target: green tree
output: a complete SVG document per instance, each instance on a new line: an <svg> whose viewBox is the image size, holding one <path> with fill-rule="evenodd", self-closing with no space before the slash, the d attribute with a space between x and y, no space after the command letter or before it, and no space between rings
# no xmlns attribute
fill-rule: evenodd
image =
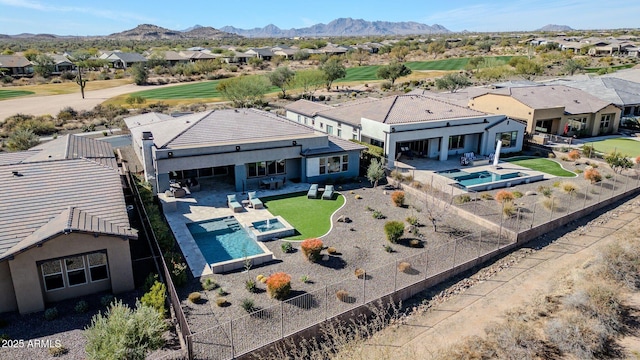
<svg viewBox="0 0 640 360"><path fill-rule="evenodd" d="M480 56L474 56L469 59L466 66L464 67L468 70L475 70L477 71L482 63L484 62L484 58Z"/></svg>
<svg viewBox="0 0 640 360"><path fill-rule="evenodd" d="M388 65L379 67L376 74L378 78L389 80L394 84L395 80L403 76L406 76L412 73L411 69L407 68L403 63L393 62Z"/></svg>
<svg viewBox="0 0 640 360"><path fill-rule="evenodd" d="M377 187L379 180L383 179L385 175L385 171L383 166L381 162L377 159L373 158L367 170L367 174L366 175L368 180L372 183L373 187Z"/></svg>
<svg viewBox="0 0 640 360"><path fill-rule="evenodd" d="M563 66L563 70L570 75L574 75L575 72L580 71L584 69L582 62L573 59L569 59L567 60L566 60Z"/></svg>
<svg viewBox="0 0 640 360"><path fill-rule="evenodd" d="M434 60L437 56L437 55L441 54L445 52L447 48L446 42L444 41L438 41L436 42L431 42L427 47L427 52L434 55Z"/></svg>
<svg viewBox="0 0 640 360"><path fill-rule="evenodd" d="M31 61L35 61L38 55L40 55L40 51L36 49L31 48L24 51L23 52L23 56L28 59L27 60Z"/></svg>
<svg viewBox="0 0 640 360"><path fill-rule="evenodd" d="M295 73L287 67L278 67L272 72L267 75L268 78L272 85L277 87L281 89L283 98L287 97L286 91L292 84L295 77Z"/></svg>
<svg viewBox="0 0 640 360"><path fill-rule="evenodd" d="M308 70L303 70L297 71L294 78L294 82L295 86L301 88L302 90L303 97L307 98L311 98L315 92L324 84L325 80L325 76L324 72L318 69L310 69Z"/></svg>
<svg viewBox="0 0 640 360"><path fill-rule="evenodd" d="M334 56L324 63L320 68L325 74L325 81L326 89L330 90L332 84L335 80L346 77L346 69L342 62L342 59Z"/></svg>
<svg viewBox="0 0 640 360"><path fill-rule="evenodd" d="M262 69L262 68L264 64L264 60L260 58L257 57L253 57L248 60L248 64L254 68L255 69Z"/></svg>
<svg viewBox="0 0 640 360"><path fill-rule="evenodd" d="M454 73L450 73L440 78L436 79L435 83L437 88L442 90L443 89L450 91L452 93L456 92L459 89L464 88L471 85L471 81L465 76L461 74Z"/></svg>
<svg viewBox="0 0 640 360"><path fill-rule="evenodd" d="M390 52L390 56L396 60L394 61L400 62L404 62L405 59L408 55L410 51L408 47L404 46L395 46Z"/></svg>
<svg viewBox="0 0 640 360"><path fill-rule="evenodd" d="M365 63L366 61L370 55L368 51L366 49L362 49L358 48L359 49L352 50L347 53L347 57L348 57L350 61L356 62L360 67L364 61Z"/></svg>
<svg viewBox="0 0 640 360"><path fill-rule="evenodd" d="M527 80L532 80L536 76L542 74L544 70L542 65L535 61L531 60L521 57L514 57L509 61L509 65L515 68L515 74L519 75L523 78Z"/></svg>
<svg viewBox="0 0 640 360"><path fill-rule="evenodd" d="M149 74L145 64L139 63L135 63L130 69L131 74L136 85L143 85L147 83L148 78Z"/></svg>
<svg viewBox="0 0 640 360"><path fill-rule="evenodd" d="M620 152L615 151L605 155L604 159L606 162L612 169L616 173L621 173L623 170L632 168L634 164L632 161Z"/></svg>
<svg viewBox="0 0 640 360"><path fill-rule="evenodd" d="M293 54L293 60L298 61L306 60L309 59L310 55L310 53L306 51L302 50L299 50Z"/></svg>
<svg viewBox="0 0 640 360"><path fill-rule="evenodd" d="M30 129L21 128L16 130L10 135L6 141L6 146L7 150L12 151L21 151L29 149L39 144L40 140L38 136Z"/></svg>
<svg viewBox="0 0 640 360"><path fill-rule="evenodd" d="M265 95L269 90L270 84L269 80L265 76L256 75L254 76L241 76L223 80L218 84L217 89L227 100L232 101L235 107L249 107L260 103Z"/></svg>
<svg viewBox="0 0 640 360"><path fill-rule="evenodd" d="M55 63L52 57L45 54L40 54L35 57L34 64L35 62L34 68L34 72L39 75L45 78L50 77L55 68Z"/></svg>

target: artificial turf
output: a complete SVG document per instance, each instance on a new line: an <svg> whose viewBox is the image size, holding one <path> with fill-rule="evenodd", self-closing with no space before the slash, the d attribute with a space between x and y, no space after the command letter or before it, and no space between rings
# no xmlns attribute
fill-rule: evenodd
<svg viewBox="0 0 640 360"><path fill-rule="evenodd" d="M0 90L0 100L5 99L22 96L30 95L35 94L35 93L31 91L17 90Z"/></svg>
<svg viewBox="0 0 640 360"><path fill-rule="evenodd" d="M502 159L503 161L515 164L532 170L537 171L543 172L548 174L560 177L575 177L576 174L567 170L563 169L560 164L555 161L548 159L544 158L524 157L516 157L512 158Z"/></svg>
<svg viewBox="0 0 640 360"><path fill-rule="evenodd" d="M610 153L614 151L620 152L624 155L631 157L635 157L640 156L640 141L624 138L614 138L605 140L590 142L586 144L593 145L595 150L602 153Z"/></svg>
<svg viewBox="0 0 640 360"><path fill-rule="evenodd" d="M274 217L280 215L296 229L298 234L292 237L286 238L292 240L302 240L310 238L316 238L325 235L331 228L331 215L345 203L345 197L339 194L335 195L333 200L313 199L308 199L306 192L300 193L261 198L264 205Z"/></svg>

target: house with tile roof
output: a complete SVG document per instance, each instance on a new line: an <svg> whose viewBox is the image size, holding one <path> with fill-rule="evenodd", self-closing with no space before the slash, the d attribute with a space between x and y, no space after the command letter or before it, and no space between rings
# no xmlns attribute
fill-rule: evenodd
<svg viewBox="0 0 640 360"><path fill-rule="evenodd" d="M382 147L388 160L389 167L393 167L393 161L403 152L443 161L453 156L471 152L480 155L489 155L494 152L497 141L503 141L502 152L521 151L524 129L524 125L503 115L492 115L448 102L417 94L406 94L377 99L373 98L357 100L334 106L300 100L286 106L286 115L289 120L344 139L354 139Z"/></svg>
<svg viewBox="0 0 640 360"><path fill-rule="evenodd" d="M101 59L105 59L111 63L111 66L117 69L126 69L136 64L141 63L145 64L148 60L140 54L136 53L112 52L110 53L105 53L100 56Z"/></svg>
<svg viewBox="0 0 640 360"><path fill-rule="evenodd" d="M33 75L34 71L33 64L26 58L22 56L14 55L0 55L0 68L7 69L5 75L17 77L22 76L29 76Z"/></svg>
<svg viewBox="0 0 640 360"><path fill-rule="evenodd" d="M177 117L156 113L150 113L126 118L125 121L132 135L134 150L143 165L146 179L153 185L156 192L160 193L170 189L170 183L174 180L197 179L208 178L217 181L234 184L237 192L259 188L264 180L275 178L290 181L311 182L320 183L340 177L345 178L356 177L359 173L359 156L364 146L319 132L309 127L294 123L268 112L254 109L227 109L196 113Z"/></svg>
<svg viewBox="0 0 640 360"><path fill-rule="evenodd" d="M526 131L530 134L539 133L560 135L597 136L597 135L617 132L620 121L620 109L610 102L601 99L579 89L561 85L546 85L548 86L511 87L496 89L490 92L472 98L468 104L471 109L497 114L503 114L527 124Z"/></svg>
<svg viewBox="0 0 640 360"><path fill-rule="evenodd" d="M67 135L22 152L0 154L0 180L4 185L0 191L0 312L18 311L23 314L45 310L46 304L93 293L107 291L118 293L133 290L134 286L129 240L137 239L137 232L130 227L118 166L111 146L107 142L71 135Z"/></svg>

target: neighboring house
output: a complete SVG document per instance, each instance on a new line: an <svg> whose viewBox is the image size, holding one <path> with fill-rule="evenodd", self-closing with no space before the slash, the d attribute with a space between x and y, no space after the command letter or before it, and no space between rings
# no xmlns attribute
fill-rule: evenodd
<svg viewBox="0 0 640 360"><path fill-rule="evenodd" d="M337 46L332 44L329 44L323 48L317 49L321 52L331 56L332 55L342 55L347 53L349 49L349 48L341 46Z"/></svg>
<svg viewBox="0 0 640 360"><path fill-rule="evenodd" d="M188 63L189 61L190 60L186 57L175 51L174 51L168 50L170 51L162 51L160 54L160 58L166 61L169 66L175 66L176 64L183 63ZM159 56L155 54L151 54L146 58L150 59L157 56Z"/></svg>
<svg viewBox="0 0 640 360"><path fill-rule="evenodd" d="M540 133L563 135L595 136L602 134L617 132L620 120L620 109L610 102L602 100L588 93L581 90L561 85L551 85L548 86L514 87L497 89L485 94L472 97L468 105L472 109L497 114L505 114L510 117L526 123L526 130L529 134Z"/></svg>
<svg viewBox="0 0 640 360"><path fill-rule="evenodd" d="M294 55L299 51L299 48L292 48L288 46L284 45L280 45L275 47L271 48L271 50L275 56L281 56L287 59L293 59Z"/></svg>
<svg viewBox="0 0 640 360"><path fill-rule="evenodd" d="M160 193L169 189L171 180L210 178L225 183L233 183L237 192L258 188L263 180L276 177L287 181L322 182L339 177L346 178L358 176L360 152L366 148L355 143L328 136L270 113L253 109L228 109L203 112L177 117L156 113L150 113L127 118L125 122L132 135L134 149L144 168L145 176L153 185L155 190Z"/></svg>
<svg viewBox="0 0 640 360"><path fill-rule="evenodd" d="M503 115L492 115L421 95L406 94L379 99L363 99L333 107L300 100L285 107L289 121L304 123L318 130L330 133L338 132L343 138L356 138L361 141L382 147L390 168L402 149L410 149L414 155L446 161L448 157L470 152L480 155L488 155L494 152L497 140L503 140L503 152L521 151L525 127L522 123L510 119Z"/></svg>
<svg viewBox="0 0 640 360"><path fill-rule="evenodd" d="M133 290L134 286L129 240L138 238L130 226L123 193L121 178L111 144L69 134L26 151L0 154L0 180L3 184L0 192L0 312L17 311L23 314L44 310L47 303L54 302L102 291L117 293Z"/></svg>
<svg viewBox="0 0 640 360"><path fill-rule="evenodd" d="M213 54L201 51L181 51L180 50L179 55L186 59L190 62L204 61L209 60L213 60L221 56L217 54Z"/></svg>
<svg viewBox="0 0 640 360"><path fill-rule="evenodd" d="M247 54L253 57L257 57L258 58L266 61L270 61L275 54L268 48L251 48L244 53Z"/></svg>
<svg viewBox="0 0 640 360"><path fill-rule="evenodd" d="M28 59L22 56L14 55L0 55L0 68L7 69L5 75L13 76L17 77L22 76L28 76L33 75L34 72L33 65Z"/></svg>
<svg viewBox="0 0 640 360"><path fill-rule="evenodd" d="M136 53L113 52L109 54L104 54L100 58L105 59L111 63L113 68L120 69L126 69L136 64L141 63L146 63L147 59L140 54Z"/></svg>
<svg viewBox="0 0 640 360"><path fill-rule="evenodd" d="M54 70L51 74L59 74L63 72L69 72L74 70L75 66L66 56L57 54L52 54L54 55L50 55L54 61Z"/></svg>

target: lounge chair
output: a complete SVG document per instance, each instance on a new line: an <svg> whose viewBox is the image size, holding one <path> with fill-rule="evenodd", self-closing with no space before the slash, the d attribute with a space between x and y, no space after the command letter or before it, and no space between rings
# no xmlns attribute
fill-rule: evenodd
<svg viewBox="0 0 640 360"><path fill-rule="evenodd" d="M334 190L334 186L332 185L326 185L325 188L324 192L322 195L322 199L326 199L331 200L333 199Z"/></svg>
<svg viewBox="0 0 640 360"><path fill-rule="evenodd" d="M233 209L234 212L240 212L243 210L243 206L236 200L236 195L234 194L232 195L227 195L227 197L228 201L227 201L229 208Z"/></svg>
<svg viewBox="0 0 640 360"><path fill-rule="evenodd" d="M253 192L248 192L249 202L250 206L255 209L261 209L263 208L263 204L261 200L256 196L256 191L251 191Z"/></svg>
<svg viewBox="0 0 640 360"><path fill-rule="evenodd" d="M307 195L307 197L313 199L317 199L318 197L318 184L312 184L309 189Z"/></svg>

